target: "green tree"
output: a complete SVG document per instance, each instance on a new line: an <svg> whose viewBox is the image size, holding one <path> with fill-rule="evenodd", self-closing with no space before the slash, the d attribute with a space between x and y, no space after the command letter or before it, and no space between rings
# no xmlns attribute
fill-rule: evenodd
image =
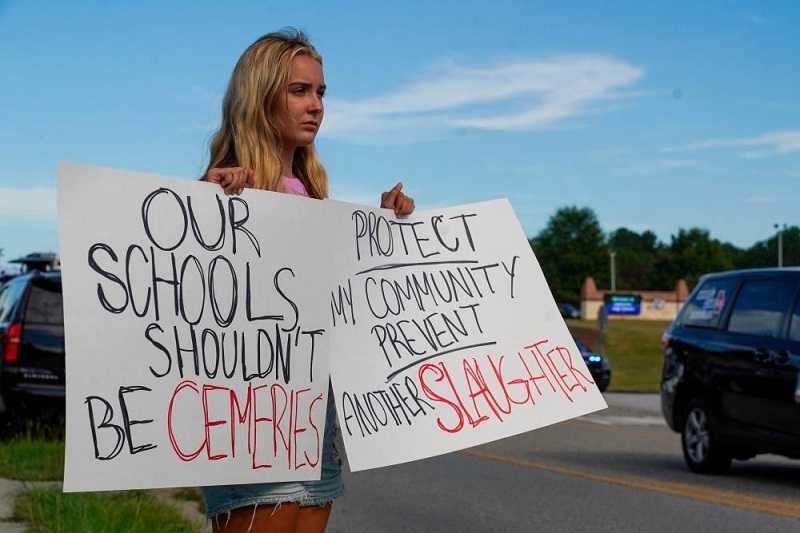
<svg viewBox="0 0 800 533"><path fill-rule="evenodd" d="M731 257L735 269L747 268L751 268L749 265L748 250L740 248L728 242L722 244L727 254Z"/></svg>
<svg viewBox="0 0 800 533"><path fill-rule="evenodd" d="M737 257L736 264L736 268L756 268L773 267L777 266L778 252L778 237L777 234L768 239L756 242L753 246L745 250ZM796 226L791 226L784 230L782 235L783 245L783 266L800 266L800 227Z"/></svg>
<svg viewBox="0 0 800 533"><path fill-rule="evenodd" d="M695 227L688 229L679 229L678 234L672 236L670 245L661 250L657 256L653 280L656 285L663 288L673 287L676 280L682 278L686 280L690 287L694 286L701 275L711 272L730 270L734 268L734 262L730 245L725 244L716 239L712 238L707 230Z"/></svg>
<svg viewBox="0 0 800 533"><path fill-rule="evenodd" d="M545 228L536 236L530 242L556 300L578 304L580 297L580 288L585 278L592 275L601 286L608 283L608 257L604 234L593 210L575 206L561 207L549 220Z"/></svg>
<svg viewBox="0 0 800 533"><path fill-rule="evenodd" d="M608 249L615 251L616 287L620 290L645 290L659 288L652 285L652 280L657 253L663 246L652 231L646 230L640 234L626 228L621 227L611 233L608 240Z"/></svg>

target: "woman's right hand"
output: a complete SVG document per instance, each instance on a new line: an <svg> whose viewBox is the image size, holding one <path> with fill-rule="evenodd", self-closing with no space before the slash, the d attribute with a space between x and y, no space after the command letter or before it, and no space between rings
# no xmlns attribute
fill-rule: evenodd
<svg viewBox="0 0 800 533"><path fill-rule="evenodd" d="M253 171L245 167L228 167L226 168L211 168L208 172L204 180L219 184L227 195L240 195L245 187L255 187L254 175Z"/></svg>

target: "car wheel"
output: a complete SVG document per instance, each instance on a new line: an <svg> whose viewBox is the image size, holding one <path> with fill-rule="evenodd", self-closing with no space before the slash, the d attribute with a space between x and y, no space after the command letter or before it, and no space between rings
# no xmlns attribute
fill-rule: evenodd
<svg viewBox="0 0 800 533"><path fill-rule="evenodd" d="M683 453L687 466L694 472L704 474L724 473L731 467L732 457L719 440L710 418L709 411L704 401L696 399L689 404L682 431L682 445Z"/></svg>
<svg viewBox="0 0 800 533"><path fill-rule="evenodd" d="M605 392L608 387L609 383L609 380L606 380L602 381L598 381L596 384L600 392Z"/></svg>

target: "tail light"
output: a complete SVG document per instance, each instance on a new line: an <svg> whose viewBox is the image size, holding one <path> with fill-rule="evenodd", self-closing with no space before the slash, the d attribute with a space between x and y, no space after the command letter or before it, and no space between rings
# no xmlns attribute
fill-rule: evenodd
<svg viewBox="0 0 800 533"><path fill-rule="evenodd" d="M3 361L9 363L14 363L18 360L19 352L19 346L21 338L22 327L20 323L13 323L7 328L3 349Z"/></svg>

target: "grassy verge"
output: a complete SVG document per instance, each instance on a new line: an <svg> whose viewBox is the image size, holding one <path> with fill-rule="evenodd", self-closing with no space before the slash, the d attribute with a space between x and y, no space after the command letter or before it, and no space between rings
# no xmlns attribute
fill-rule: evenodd
<svg viewBox="0 0 800 533"><path fill-rule="evenodd" d="M186 488L181 488L174 491L173 496L175 500L187 502L191 502L197 511L204 515L206 511L205 503L199 489L195 487L184 487Z"/></svg>
<svg viewBox="0 0 800 533"><path fill-rule="evenodd" d="M0 441L0 477L28 481L61 480L63 476L64 464L64 441L56 441L30 436L18 436L6 441Z"/></svg>
<svg viewBox="0 0 800 533"><path fill-rule="evenodd" d="M612 369L612 378L609 390L615 391L658 392L663 358L660 342L660 337L670 322L654 321L610 320L607 332L607 346L605 350ZM571 331L590 345L593 349L597 349L597 326L595 321L577 320L568 320L567 324Z"/></svg>
<svg viewBox="0 0 800 533"><path fill-rule="evenodd" d="M191 532L195 531L191 523L182 517L174 507L157 501L153 496L143 492L116 492L65 494L58 490L35 488L19 493L15 501L15 515L27 522L33 532L111 532L124 531L128 533L175 532Z"/></svg>
<svg viewBox="0 0 800 533"><path fill-rule="evenodd" d="M174 497L179 500L194 502L198 504L203 505L203 499L199 489L192 487L186 487L175 490Z"/></svg>
<svg viewBox="0 0 800 533"><path fill-rule="evenodd" d="M136 491L64 494L59 489L32 488L17 495L15 502L15 516L24 521L33 532L110 532L123 531L132 533L139 532L163 531L172 532L195 531L193 525L181 516L174 507L157 500L152 494ZM0 440L0 477L28 481L62 480L63 476L64 458L64 444L62 440L52 440L38 436L19 435L6 440ZM176 499L203 502L198 490L193 488L179 490L175 495Z"/></svg>

